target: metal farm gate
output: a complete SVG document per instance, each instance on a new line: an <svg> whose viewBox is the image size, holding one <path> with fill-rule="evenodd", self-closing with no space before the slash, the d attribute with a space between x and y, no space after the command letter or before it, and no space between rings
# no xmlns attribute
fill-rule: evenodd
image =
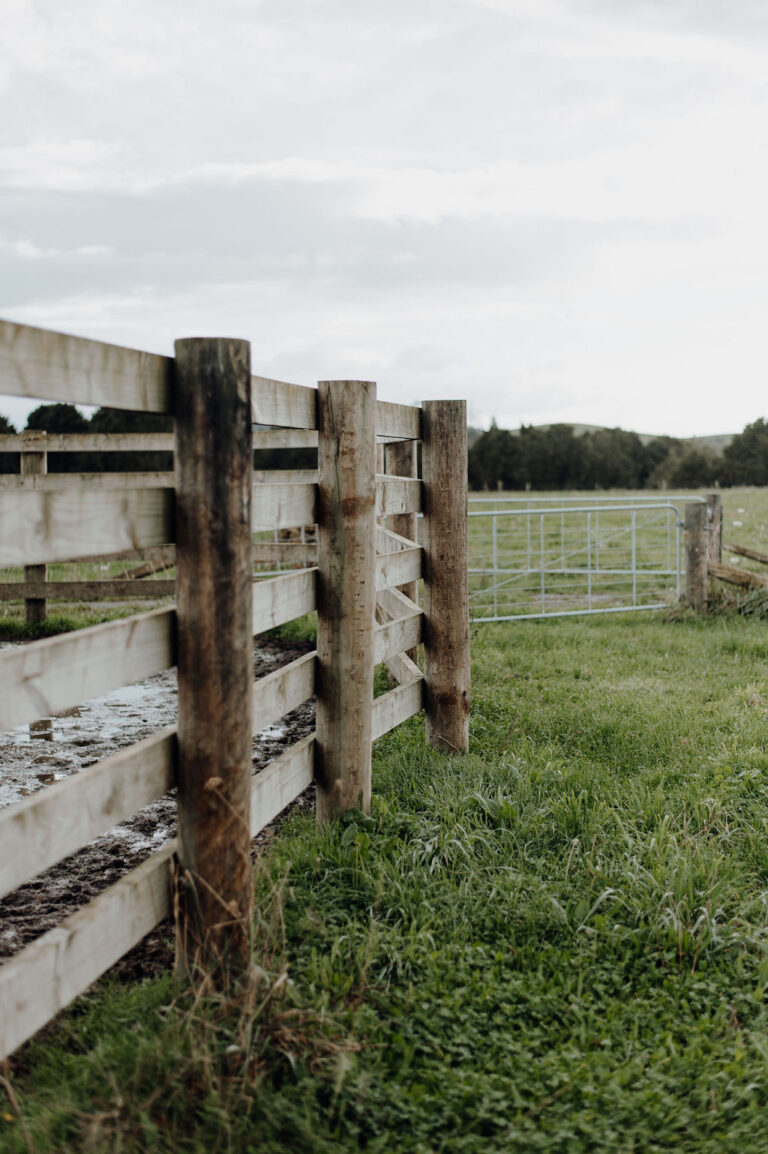
<svg viewBox="0 0 768 1154"><path fill-rule="evenodd" d="M468 558L471 612L474 621L500 621L666 608L672 596L679 597L684 576L682 504L704 499L688 496L513 497L471 496L470 501Z"/></svg>

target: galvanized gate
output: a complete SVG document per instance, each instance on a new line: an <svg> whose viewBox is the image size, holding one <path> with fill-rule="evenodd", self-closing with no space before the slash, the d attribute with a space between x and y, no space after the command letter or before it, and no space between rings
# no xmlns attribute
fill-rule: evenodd
<svg viewBox="0 0 768 1154"><path fill-rule="evenodd" d="M704 499L688 496L513 497L471 496L469 516L469 562L470 602L474 621L494 621L662 609L680 595L683 576L683 503Z"/></svg>

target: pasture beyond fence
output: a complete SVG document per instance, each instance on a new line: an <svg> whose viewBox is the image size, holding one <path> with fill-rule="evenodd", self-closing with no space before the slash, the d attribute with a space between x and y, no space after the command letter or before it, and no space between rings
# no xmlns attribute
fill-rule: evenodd
<svg viewBox="0 0 768 1154"><path fill-rule="evenodd" d="M0 966L0 1057L17 1048L174 910L177 914L180 968L208 967L223 981L245 963L250 920L250 841L314 780L319 821L370 802L372 741L424 708L428 741L447 752L467 750L470 695L466 554L466 414L464 401L426 402L421 409L378 401L372 382L322 381L316 390L252 375L248 342L211 339L179 340L173 359L0 321L0 394L174 415L174 479L33 473L5 480L0 492L0 566L38 567L58 562L175 547L177 604L0 653L0 729L11 730L177 665L178 724L0 811L0 898L173 789L178 788L178 837L75 914ZM317 566L262 580L253 578L253 532L317 525ZM254 683L252 670L253 636L317 610L317 650ZM252 735L315 695L317 729L252 777ZM310 480L280 473L254 480L252 448L316 446L319 467ZM373 699L374 665L385 664L395 687ZM26 574L22 596L43 601L43 573ZM423 542L416 542L415 517L423 511ZM422 444L422 478L417 478L415 444ZM423 577L423 609L415 601L416 583ZM423 642L423 671L413 659ZM382 451L388 472L375 473Z"/></svg>

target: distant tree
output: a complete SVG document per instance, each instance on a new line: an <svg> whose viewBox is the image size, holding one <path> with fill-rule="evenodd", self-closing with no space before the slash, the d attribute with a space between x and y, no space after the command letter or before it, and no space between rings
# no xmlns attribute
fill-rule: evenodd
<svg viewBox="0 0 768 1154"><path fill-rule="evenodd" d="M20 472L19 453L0 453L0 473L16 473ZM0 413L0 434L8 435L12 435L16 433L16 429L7 417Z"/></svg>
<svg viewBox="0 0 768 1154"><path fill-rule="evenodd" d="M724 472L723 483L733 485L750 485L761 486L768 485L768 424L761 418L751 424L747 425L741 434L736 435L724 450L722 459Z"/></svg>
<svg viewBox="0 0 768 1154"><path fill-rule="evenodd" d="M90 420L90 431L96 433L165 433L173 431L173 419L170 415L122 410L111 408L98 408ZM168 471L173 470L173 456L170 452L142 451L140 452L109 452L100 454L98 468L105 472Z"/></svg>
<svg viewBox="0 0 768 1154"><path fill-rule="evenodd" d="M29 414L26 426L27 430L41 430L50 434L87 433L89 426L88 421L73 404L55 403L40 405ZM47 459L47 470L53 473L71 473L85 471L87 467L87 455L79 453L49 453Z"/></svg>
<svg viewBox="0 0 768 1154"><path fill-rule="evenodd" d="M643 486L654 488L664 487L669 484L670 476L675 464L683 452L683 441L667 436L661 436L653 439L643 446Z"/></svg>
<svg viewBox="0 0 768 1154"><path fill-rule="evenodd" d="M713 486L718 482L723 470L723 459L710 447L705 444L698 448L691 448L679 458L670 476L670 486L681 488L695 488Z"/></svg>
<svg viewBox="0 0 768 1154"><path fill-rule="evenodd" d="M644 457L643 446L637 434L617 428L609 429L600 429L585 435L585 484L603 489L614 488L641 488L644 480Z"/></svg>
<svg viewBox="0 0 768 1154"><path fill-rule="evenodd" d="M520 447L515 436L507 430L501 429L493 421L490 429L480 435L473 444L468 453L469 484L472 489L496 489L500 481L504 489L521 488L521 456Z"/></svg>

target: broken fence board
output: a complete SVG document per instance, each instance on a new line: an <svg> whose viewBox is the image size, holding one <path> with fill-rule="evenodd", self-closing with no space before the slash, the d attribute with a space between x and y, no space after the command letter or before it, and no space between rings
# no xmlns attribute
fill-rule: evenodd
<svg viewBox="0 0 768 1154"><path fill-rule="evenodd" d="M316 608L316 569L309 569L255 582L253 588L253 636L311 612Z"/></svg>
<svg viewBox="0 0 768 1154"><path fill-rule="evenodd" d="M9 1055L95 981L171 912L171 862L177 843L171 842L76 913L32 943L0 967L0 1058Z"/></svg>
<svg viewBox="0 0 768 1154"><path fill-rule="evenodd" d="M280 719L313 696L315 692L315 673L316 651L307 654L276 671L258 680L253 686L253 707L254 711L253 732L258 735L269 724Z"/></svg>
<svg viewBox="0 0 768 1154"><path fill-rule="evenodd" d="M745 588L763 588L768 587L768 577L731 566L710 563L708 567L708 574L730 584Z"/></svg>
<svg viewBox="0 0 768 1154"><path fill-rule="evenodd" d="M722 549L733 554L745 557L760 563L768 565L768 555L758 551L731 543L722 542Z"/></svg>
<svg viewBox="0 0 768 1154"><path fill-rule="evenodd" d="M175 609L163 608L146 613L73 632L0 653L0 731L10 730L19 725L60 712L95 697L161 672L175 664Z"/></svg>
<svg viewBox="0 0 768 1154"><path fill-rule="evenodd" d="M168 414L171 410L171 377L173 362L171 358L7 321L0 321L0 394L34 398L50 402L61 402Z"/></svg>
<svg viewBox="0 0 768 1154"><path fill-rule="evenodd" d="M314 752L315 734L313 733L298 742L273 761L252 779L251 804L251 837L254 837L311 784L314 778Z"/></svg>
<svg viewBox="0 0 768 1154"><path fill-rule="evenodd" d="M171 543L175 535L173 491L166 489L144 489L106 492L93 489L79 492L0 492L0 522L4 528L0 546L0 566L28 565L76 558L100 551L102 555L124 550Z"/></svg>
<svg viewBox="0 0 768 1154"><path fill-rule="evenodd" d="M82 770L73 776L50 786L17 804L0 811L0 843L3 859L0 869L0 898L12 891L164 795L172 788L174 776L175 730L171 727Z"/></svg>

